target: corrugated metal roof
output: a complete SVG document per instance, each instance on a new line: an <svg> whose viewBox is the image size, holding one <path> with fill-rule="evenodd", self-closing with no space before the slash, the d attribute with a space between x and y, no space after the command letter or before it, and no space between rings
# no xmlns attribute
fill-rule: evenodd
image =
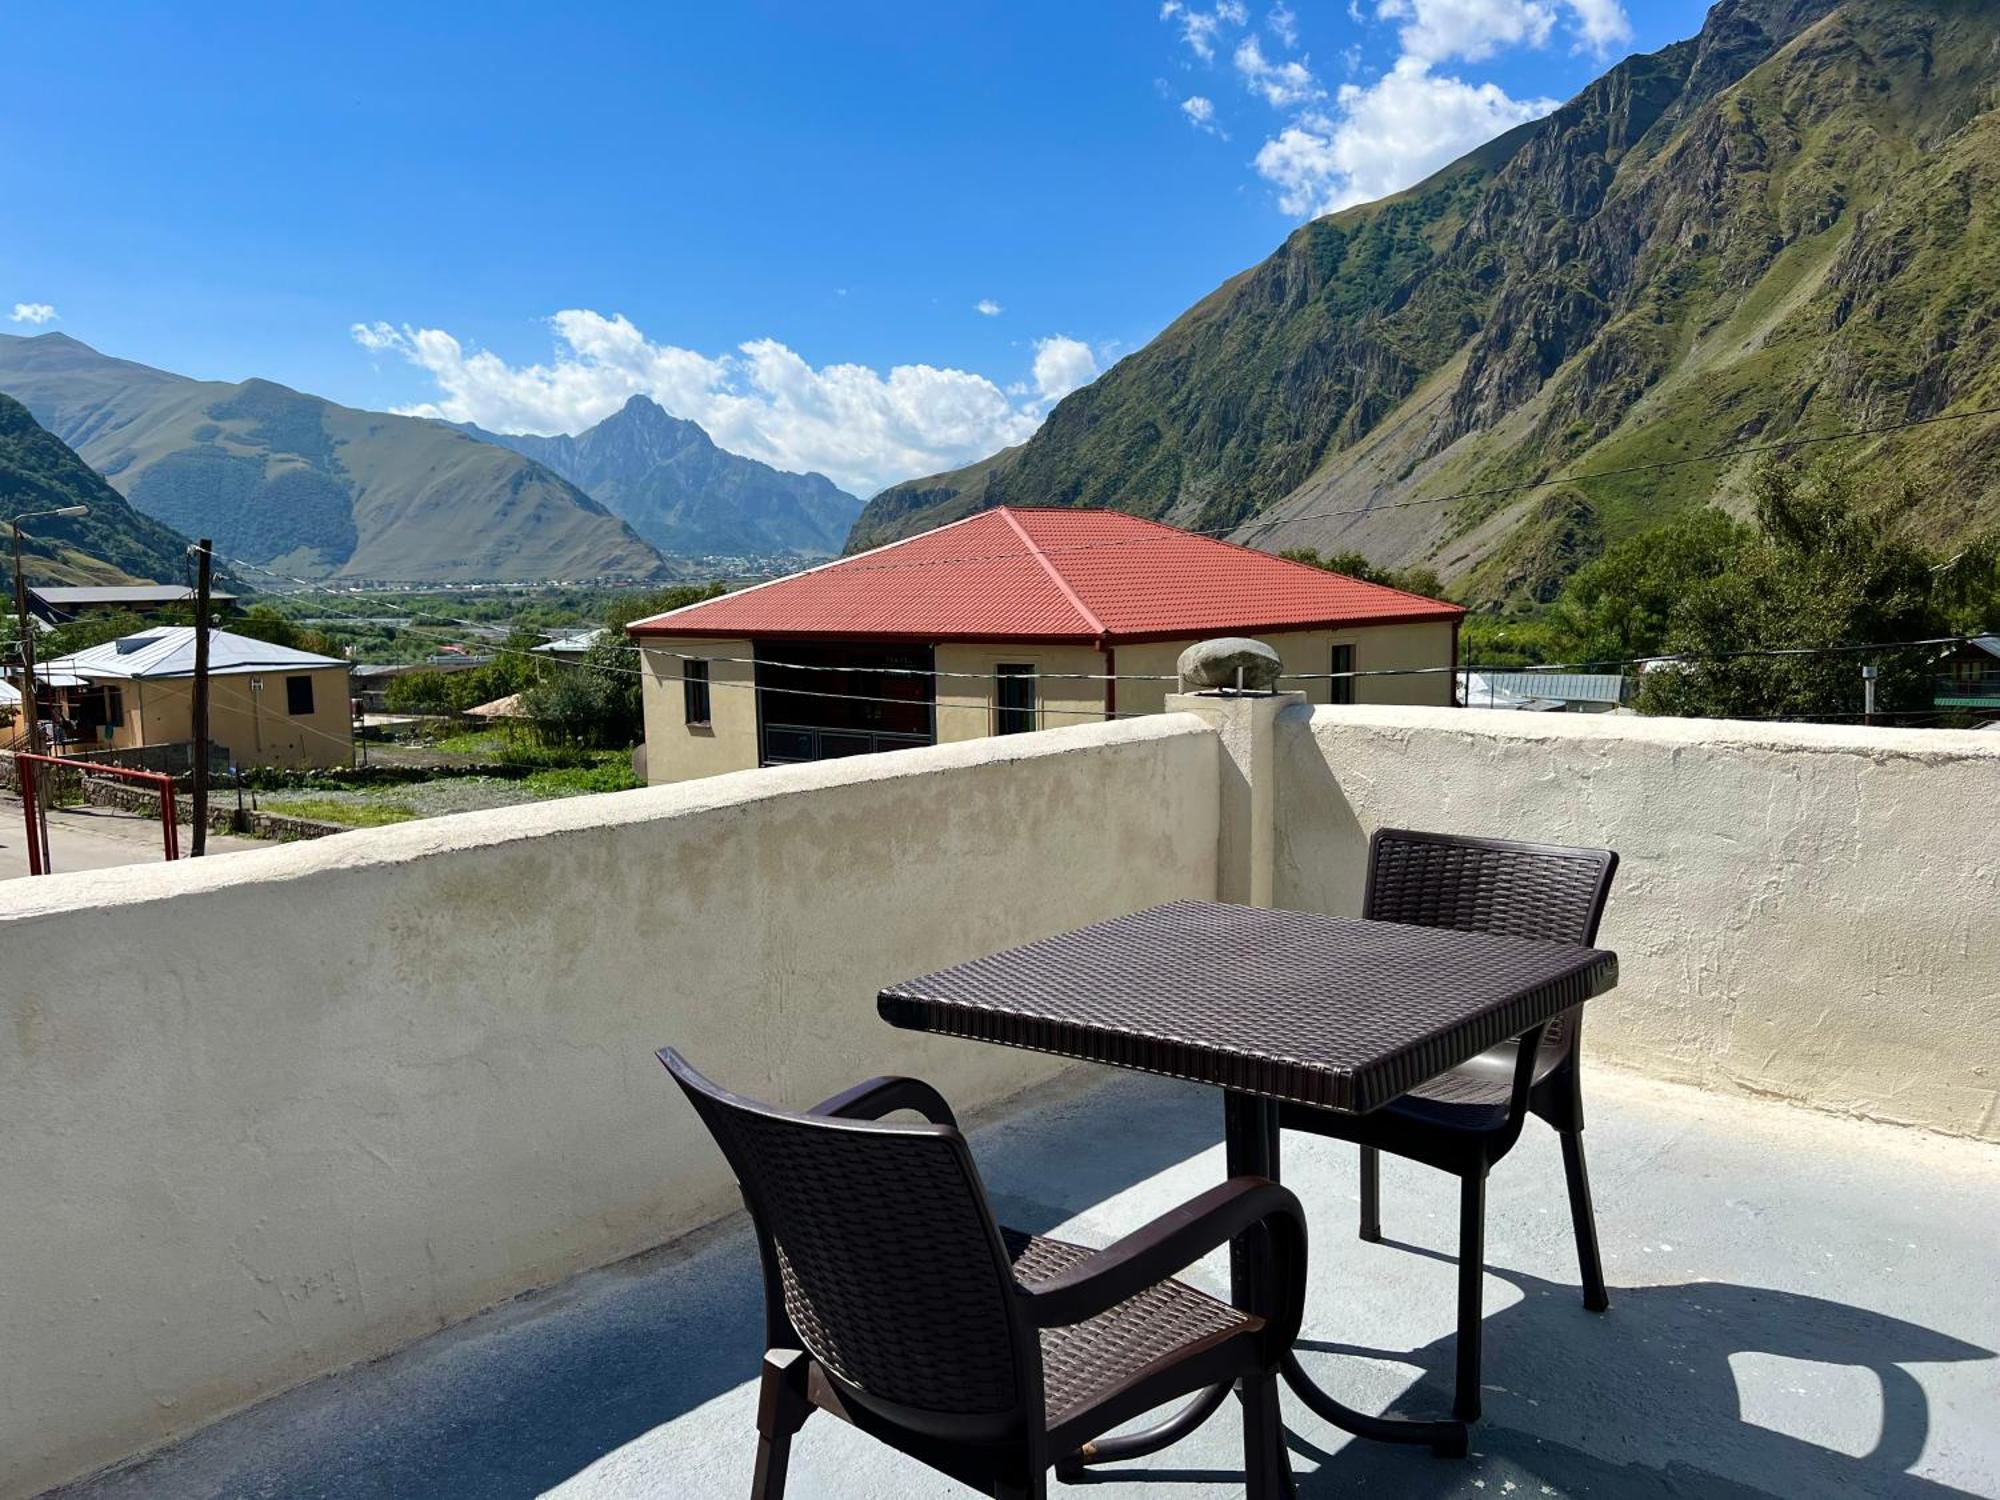
<svg viewBox="0 0 2000 1500"><path fill-rule="evenodd" d="M637 622L628 627L634 635L663 635L1110 642L1396 621L1457 620L1465 612L1455 605L1368 583L1114 511L1001 507L888 546Z"/></svg>
<svg viewBox="0 0 2000 1500"><path fill-rule="evenodd" d="M64 671L89 679L142 679L187 677L193 674L195 635L193 626L168 626L142 631L49 662L50 672ZM214 675L248 674L263 671L300 671L348 665L346 660L304 652L212 628L209 640L209 671Z"/></svg>
<svg viewBox="0 0 2000 1500"><path fill-rule="evenodd" d="M29 585L29 592L48 605L59 608L109 604L159 604L194 601L194 590L184 585L64 586L47 586ZM217 602L234 602L236 595L212 590L210 598Z"/></svg>
<svg viewBox="0 0 2000 1500"><path fill-rule="evenodd" d="M1619 703L1622 699L1624 679L1619 675L1524 671L1487 672L1481 675L1497 690L1526 697L1549 698L1569 702Z"/></svg>

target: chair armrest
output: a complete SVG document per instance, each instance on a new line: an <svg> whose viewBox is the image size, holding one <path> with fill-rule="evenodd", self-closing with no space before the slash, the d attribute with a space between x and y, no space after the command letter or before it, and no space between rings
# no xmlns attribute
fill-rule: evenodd
<svg viewBox="0 0 2000 1500"><path fill-rule="evenodd" d="M914 1078L886 1076L860 1083L814 1106L809 1114L856 1120L872 1120L900 1110L911 1110L921 1114L932 1123L956 1128L957 1122L945 1099L931 1086Z"/></svg>
<svg viewBox="0 0 2000 1500"><path fill-rule="evenodd" d="M1280 1325L1289 1322L1290 1332L1279 1331L1284 1345L1295 1336L1302 1307L1306 1236L1303 1209L1294 1193L1260 1176L1236 1177L1179 1206L1100 1251L1072 1269L1022 1288L1029 1320L1038 1328L1080 1323L1175 1275L1208 1253L1260 1225L1266 1228L1277 1263L1275 1283L1266 1290L1274 1306L1256 1310Z"/></svg>

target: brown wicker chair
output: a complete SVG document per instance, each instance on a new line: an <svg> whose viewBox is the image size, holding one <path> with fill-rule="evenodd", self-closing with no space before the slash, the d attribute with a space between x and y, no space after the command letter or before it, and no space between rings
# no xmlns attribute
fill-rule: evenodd
<svg viewBox="0 0 2000 1500"><path fill-rule="evenodd" d="M1292 1193L1262 1178L1236 1177L1101 1251L997 1227L965 1142L941 1096L916 1079L876 1078L799 1115L725 1092L668 1048L658 1053L730 1160L757 1231L766 1285L766 1334L753 1500L782 1497L791 1437L817 1407L958 1480L997 1497L1045 1497L1048 1469L1106 1431L1168 1401L1227 1382L1241 1382L1248 1495L1276 1500L1290 1489L1274 1382L1301 1320L1305 1260L1304 1217ZM1255 1309L1236 1308L1170 1278L1202 1256L1246 1234L1257 1248ZM884 1123L882 1115L913 1109L930 1123Z"/></svg>
<svg viewBox="0 0 2000 1500"><path fill-rule="evenodd" d="M1360 1238L1380 1241L1379 1152L1386 1151L1456 1174L1461 1180L1458 1315L1454 1417L1467 1423L1479 1419L1485 1186L1488 1171L1514 1146L1528 1113L1541 1116L1559 1132L1586 1308L1600 1312L1608 1308L1583 1151L1579 1056L1580 1008L1535 1032L1496 1047L1369 1115L1341 1115L1306 1106L1285 1105L1280 1126L1361 1144ZM1372 837L1363 915L1372 919L1586 945L1593 944L1619 859L1615 852L1383 829Z"/></svg>

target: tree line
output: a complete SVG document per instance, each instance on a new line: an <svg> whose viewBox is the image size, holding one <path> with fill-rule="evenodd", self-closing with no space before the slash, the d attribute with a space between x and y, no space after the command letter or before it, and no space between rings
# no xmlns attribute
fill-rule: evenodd
<svg viewBox="0 0 2000 1500"><path fill-rule="evenodd" d="M2000 527L1941 553L1918 544L1896 524L1911 496L1872 505L1844 465L1772 462L1755 472L1748 521L1706 503L1615 545L1573 573L1551 604L1510 614L1476 613L1465 621L1460 654L1468 665L1508 669L1560 662L1577 670L1630 671L1629 663L1646 658L1687 658L1642 674L1633 704L1641 713L1703 717L1848 718L1860 707L1860 666L1878 666L1877 705L1883 715L1929 713L1943 647L1861 654L1843 648L2000 632ZM1300 560L1436 597L1446 594L1431 570L1379 571L1355 554L1286 553ZM1795 656L1757 655L1775 650L1814 653Z"/></svg>

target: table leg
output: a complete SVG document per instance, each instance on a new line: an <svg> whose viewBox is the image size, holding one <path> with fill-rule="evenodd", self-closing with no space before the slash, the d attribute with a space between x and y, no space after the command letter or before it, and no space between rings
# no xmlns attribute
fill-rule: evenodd
<svg viewBox="0 0 2000 1500"><path fill-rule="evenodd" d="M1331 1397L1312 1380L1293 1353L1287 1354L1281 1371L1287 1385L1318 1416L1349 1434L1377 1441L1428 1445L1441 1457L1464 1457L1469 1448L1469 1428L1464 1422L1383 1417L1351 1408ZM1267 1098L1229 1093L1225 1095L1225 1124L1230 1175L1253 1174L1280 1181L1278 1103ZM1255 1259L1236 1249L1232 1254L1232 1294L1240 1306L1245 1295L1254 1291Z"/></svg>
<svg viewBox="0 0 2000 1500"><path fill-rule="evenodd" d="M1222 1384L1205 1390L1165 1422L1139 1432L1097 1439L1055 1465L1058 1479L1076 1479L1087 1466L1144 1456L1164 1449L1191 1434L1222 1406L1232 1387ZM1225 1119L1226 1175L1264 1174L1260 1163L1275 1162L1277 1119L1275 1105L1260 1114L1258 1107L1268 1101L1226 1092L1224 1096ZM1256 1257L1232 1251L1232 1296L1238 1306L1254 1305L1244 1299L1253 1294Z"/></svg>
<svg viewBox="0 0 2000 1500"><path fill-rule="evenodd" d="M1441 1457L1464 1457L1469 1448L1469 1426L1459 1421L1428 1421L1379 1416L1350 1408L1325 1393L1302 1368L1295 1354L1287 1354L1281 1372L1287 1385L1318 1416L1349 1434L1377 1441L1429 1445ZM1224 1101L1226 1175L1257 1175L1280 1181L1280 1136L1276 1101L1226 1090ZM1074 1479L1088 1466L1148 1455L1175 1444L1201 1426L1223 1403L1231 1388L1224 1384L1204 1391L1168 1420L1141 1432L1099 1439L1056 1464L1057 1478ZM1231 1295L1237 1306L1256 1305L1259 1259L1239 1242L1231 1254Z"/></svg>

